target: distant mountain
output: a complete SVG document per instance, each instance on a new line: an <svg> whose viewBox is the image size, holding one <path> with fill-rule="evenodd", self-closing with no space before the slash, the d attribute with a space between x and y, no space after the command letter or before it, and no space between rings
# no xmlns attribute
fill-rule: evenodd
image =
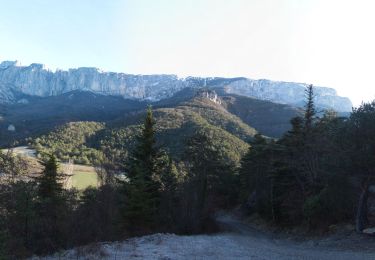
<svg viewBox="0 0 375 260"><path fill-rule="evenodd" d="M77 90L55 96L39 97L22 94L17 94L18 102L10 104L0 104L0 145L10 145L15 141L21 141L28 137L34 137L42 134L46 134L57 127L69 122L88 121L103 122L113 126L136 125L142 121L142 115L150 102L126 99L118 96L108 96L86 91ZM302 112L300 110L289 105L279 104L238 95L228 94L219 89L211 90L185 88L171 97L157 102L152 103L155 113L159 119L172 121L177 120L174 116L168 119L170 115L175 113L186 116L191 114L198 115L210 124L221 128L245 141L258 132L271 137L279 137L290 128L289 120Z"/></svg>
<svg viewBox="0 0 375 260"><path fill-rule="evenodd" d="M82 68L65 70L50 71L41 64L34 63L29 66L21 66L17 62L5 61L0 64L0 103L16 103L20 101L19 94L43 97L59 95L76 90L82 90L104 95L121 96L127 99L146 100L154 102L170 98L176 93L186 88L208 88L212 89L221 88L225 93L243 96L301 107L304 101L304 92L306 85L302 83L282 82L266 80L254 80L246 78L203 78L195 77L179 78L174 75L135 75L120 73L104 72L96 68ZM338 96L334 89L323 87L315 87L315 100L318 107L324 109L330 108L340 112L351 112L352 104L348 98ZM22 103L28 100L21 100Z"/></svg>

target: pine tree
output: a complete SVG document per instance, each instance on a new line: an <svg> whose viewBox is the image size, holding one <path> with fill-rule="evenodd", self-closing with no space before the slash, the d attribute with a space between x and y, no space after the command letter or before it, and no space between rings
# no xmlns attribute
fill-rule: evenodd
<svg viewBox="0 0 375 260"><path fill-rule="evenodd" d="M66 224L66 220L64 217L68 208L64 198L62 180L63 176L58 173L58 166L57 161L54 155L50 155L47 161L42 162L44 169L40 177L36 178L37 184L38 184L37 191L36 212L37 218L33 243L36 249L36 254L45 253L54 251L63 246L65 239L65 235L64 224Z"/></svg>
<svg viewBox="0 0 375 260"><path fill-rule="evenodd" d="M165 162L166 166L162 173L161 178L161 190L160 213L160 224L164 227L168 229L175 228L176 223L177 219L176 215L176 209L178 206L178 171L176 166L173 160L169 156L165 156Z"/></svg>
<svg viewBox="0 0 375 260"><path fill-rule="evenodd" d="M161 176L161 180L162 188L163 192L173 193L176 191L177 187L177 181L178 171L175 163L170 156L166 156L166 167Z"/></svg>
<svg viewBox="0 0 375 260"><path fill-rule="evenodd" d="M310 130L311 128L316 115L315 107L314 102L314 94L313 85L308 85L305 91L306 95L305 113L304 118L305 128L306 130Z"/></svg>
<svg viewBox="0 0 375 260"><path fill-rule="evenodd" d="M258 192L260 175L265 175L265 168L269 167L268 157L264 153L268 145L266 140L261 134L255 134L254 139L250 144L251 146L248 151L244 156L241 161L241 167L239 168L240 186L240 198L242 201L246 201L246 204L251 204L250 200L256 199L250 197L257 197L256 193Z"/></svg>
<svg viewBox="0 0 375 260"><path fill-rule="evenodd" d="M53 201L58 199L61 195L63 188L61 181L62 180L62 176L58 174L58 167L56 158L54 155L50 155L49 160L42 162L44 169L41 176L37 178L39 184L38 189L38 194L39 200L48 200Z"/></svg>
<svg viewBox="0 0 375 260"><path fill-rule="evenodd" d="M223 156L213 142L208 129L197 132L188 140L185 155L185 161L189 169L189 177L187 181L187 194L188 198L183 198L188 200L187 207L187 214L189 219L187 220L188 226L186 232L199 232L207 228L211 220L214 209L219 206L229 203L233 203L232 198L238 196L235 190L238 185L237 180L234 176L233 171L233 167Z"/></svg>
<svg viewBox="0 0 375 260"><path fill-rule="evenodd" d="M137 172L136 168L140 168L139 170L145 171L146 178L150 178L153 174L155 166L155 159L157 155L158 151L155 145L156 141L155 136L155 131L154 127L155 123L152 112L151 106L148 106L147 112L142 131L142 134L138 138L138 144L131 157L130 170L129 168L128 177L131 178Z"/></svg>
<svg viewBox="0 0 375 260"><path fill-rule="evenodd" d="M212 182L216 178L215 173L217 173L220 166L217 162L219 160L219 156L209 137L207 133L203 132L198 132L188 141L188 145L186 155L188 161L193 164L191 166L191 171L192 175L191 178L196 187L198 208L203 209L206 207L206 201L208 197L208 193L212 186Z"/></svg>
<svg viewBox="0 0 375 260"><path fill-rule="evenodd" d="M125 185L126 195L127 193L127 202L125 208L124 207L127 227L139 228L148 230L152 228L156 222L160 201L160 179L161 167L160 163L162 155L156 147L155 132L154 126L155 122L153 116L151 107L148 107L146 116L142 132L138 139L138 144L131 157L127 173L128 181Z"/></svg>

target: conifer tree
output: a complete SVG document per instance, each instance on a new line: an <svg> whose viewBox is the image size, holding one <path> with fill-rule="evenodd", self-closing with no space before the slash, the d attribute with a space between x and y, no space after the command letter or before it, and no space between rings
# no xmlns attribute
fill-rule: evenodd
<svg viewBox="0 0 375 260"><path fill-rule="evenodd" d="M161 190L160 213L160 221L161 225L167 228L170 227L174 228L176 223L177 219L176 209L178 205L178 194L177 196L178 188L178 171L176 166L174 162L171 157L165 155L165 167L161 175Z"/></svg>
<svg viewBox="0 0 375 260"><path fill-rule="evenodd" d="M362 232L368 223L368 217L367 219L369 192L370 186L374 185L375 169L375 137L374 133L375 129L375 101L368 103L362 103L360 107L354 109L348 121L347 128L347 133L342 140L347 143L345 149L350 157L350 163L349 168L353 175L357 177L361 184L361 190L357 206L356 218L355 219L357 232Z"/></svg>
<svg viewBox="0 0 375 260"><path fill-rule="evenodd" d="M239 169L240 185L240 199L248 204L251 203L249 200L257 200L249 197L257 197L256 193L258 192L261 175L266 176L266 168L269 167L268 156L265 156L265 151L268 145L266 140L261 134L255 134L254 139L250 144L251 146L248 151L244 156L241 161L241 166Z"/></svg>
<svg viewBox="0 0 375 260"><path fill-rule="evenodd" d="M177 177L178 173L176 165L172 158L168 156L166 156L166 167L161 176L161 180L162 188L163 192L173 193L176 191L177 187Z"/></svg>
<svg viewBox="0 0 375 260"><path fill-rule="evenodd" d="M305 129L307 130L311 129L316 114L314 102L314 94L313 85L308 85L305 91L306 95L305 113L304 117Z"/></svg>
<svg viewBox="0 0 375 260"><path fill-rule="evenodd" d="M37 180L39 184L38 189L38 196L40 200L48 200L53 201L59 198L62 192L63 187L61 182L62 176L58 174L58 167L56 158L54 155L50 155L49 160L42 162L43 167L44 165L44 170L41 175Z"/></svg>
<svg viewBox="0 0 375 260"><path fill-rule="evenodd" d="M45 253L54 251L63 246L65 239L64 234L65 236L64 224L66 224L66 220L64 217L68 208L64 198L62 180L63 176L58 173L58 166L56 158L54 155L50 155L47 161L42 162L44 169L40 177L36 178L37 184L38 184L37 191L36 211L37 219L36 223L33 243L36 248L38 248L36 253Z"/></svg>
<svg viewBox="0 0 375 260"><path fill-rule="evenodd" d="M133 153L130 159L129 167L127 172L128 182L124 184L127 195L127 205L125 209L125 217L128 225L137 228L143 228L148 229L152 228L156 220L160 201L160 179L161 165L160 167L161 154L156 147L155 132L154 126L155 122L153 116L151 107L148 107L146 116L141 134L138 139L138 144Z"/></svg>
<svg viewBox="0 0 375 260"><path fill-rule="evenodd" d="M191 168L192 175L191 178L195 183L198 201L197 200L199 209L204 209L208 195L209 191L212 186L212 182L215 178L215 173L219 171L220 164L217 163L220 159L217 151L213 145L207 133L203 132L197 132L188 142L187 153L186 151L187 160L192 163Z"/></svg>
<svg viewBox="0 0 375 260"><path fill-rule="evenodd" d="M223 156L213 142L208 129L198 131L188 140L185 155L185 161L189 168L188 192L187 196L189 196L188 213L191 218L188 222L190 226L186 232L198 232L206 229L205 225L209 223L211 217L214 209L220 204L226 203L238 194L234 189L238 186L237 179L234 178L233 167Z"/></svg>

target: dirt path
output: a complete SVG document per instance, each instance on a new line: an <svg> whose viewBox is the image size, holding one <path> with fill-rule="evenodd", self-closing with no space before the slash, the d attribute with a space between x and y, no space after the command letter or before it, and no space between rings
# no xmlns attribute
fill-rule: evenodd
<svg viewBox="0 0 375 260"><path fill-rule="evenodd" d="M197 259L201 260L232 259L244 259L266 260L270 259L285 260L303 259L320 260L331 260L337 259L341 260L370 259L375 259L375 254L367 251L360 252L360 251L341 250L329 248L322 248L303 242L299 242L275 238L271 235L260 232L230 215L218 216L218 222L225 230L223 233L211 235L181 236L170 234L158 234L130 239L121 242L107 243L66 251L53 257L43 258L44 259L143 259L151 260L152 259L168 260Z"/></svg>
<svg viewBox="0 0 375 260"><path fill-rule="evenodd" d="M240 245L245 246L249 250L257 253L254 254L252 259L338 259L342 260L349 259L375 259L375 252L363 251L357 251L319 246L314 245L313 241L296 242L284 239L280 239L272 236L272 234L267 234L256 229L244 223L237 218L230 215L222 215L217 218L218 222L227 233L225 234L235 241Z"/></svg>

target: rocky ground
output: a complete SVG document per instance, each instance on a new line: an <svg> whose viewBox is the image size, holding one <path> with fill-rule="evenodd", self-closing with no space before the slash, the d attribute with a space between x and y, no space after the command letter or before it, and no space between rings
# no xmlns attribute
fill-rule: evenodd
<svg viewBox="0 0 375 260"><path fill-rule="evenodd" d="M165 260L170 259L282 259L288 260L297 259L338 259L342 260L363 259L375 259L375 251L371 245L375 244L375 240L361 236L354 236L334 235L323 238L305 239L298 240L295 236L289 239L284 235L274 235L268 232L260 231L245 223L232 215L223 215L217 218L224 230L222 233L207 235L181 236L170 234L156 234L142 237L134 238L119 242L95 244L58 253L53 256L33 259L138 259L161 259Z"/></svg>

